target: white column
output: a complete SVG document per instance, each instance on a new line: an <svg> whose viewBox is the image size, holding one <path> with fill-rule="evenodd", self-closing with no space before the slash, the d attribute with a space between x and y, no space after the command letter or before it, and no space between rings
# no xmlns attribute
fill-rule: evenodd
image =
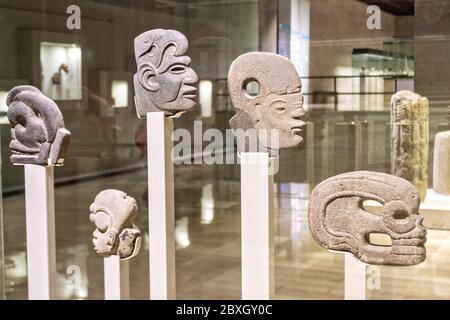
<svg viewBox="0 0 450 320"><path fill-rule="evenodd" d="M240 153L241 169L241 207L242 275L242 299L247 300L266 300L272 297L274 289L274 218L273 214L274 198L274 190L273 175L269 175L269 168L270 162L268 153Z"/></svg>
<svg viewBox="0 0 450 320"><path fill-rule="evenodd" d="M291 37L290 58L299 73L300 77L308 77L309 75L310 38L310 0L291 0L291 24L290 28L291 32ZM309 81L303 78L302 83L302 92L309 92ZM309 96L305 96L305 102L308 103Z"/></svg>
<svg viewBox="0 0 450 320"><path fill-rule="evenodd" d="M150 299L157 300L175 299L175 239L174 206L174 186L173 163L171 155L172 151L172 144L171 137L173 129L173 120L170 118L166 118L163 112L147 113L148 173L149 240L150 280Z"/></svg>
<svg viewBox="0 0 450 320"><path fill-rule="evenodd" d="M54 170L53 166L24 165L25 175L26 217L27 253L28 283L28 296L30 300L47 300L56 298L56 259L55 236L54 182Z"/></svg>
<svg viewBox="0 0 450 320"><path fill-rule="evenodd" d="M364 263L355 258L351 253L345 253L345 300L366 300L366 272L367 264Z"/></svg>
<svg viewBox="0 0 450 320"><path fill-rule="evenodd" d="M112 255L104 258L104 280L105 300L129 300L129 260L120 260L120 257L116 255Z"/></svg>

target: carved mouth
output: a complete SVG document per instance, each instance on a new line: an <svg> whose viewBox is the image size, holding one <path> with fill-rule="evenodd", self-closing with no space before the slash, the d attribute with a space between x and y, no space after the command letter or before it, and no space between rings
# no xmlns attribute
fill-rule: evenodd
<svg viewBox="0 0 450 320"><path fill-rule="evenodd" d="M392 241L392 253L398 256L403 256L416 257L418 258L426 256L426 252L425 245L427 239L425 234L417 236L419 237L414 237L402 239L397 239Z"/></svg>
<svg viewBox="0 0 450 320"><path fill-rule="evenodd" d="M303 131L302 128L305 124L306 123L302 122L300 124L293 127L291 129L292 134L298 134L302 132Z"/></svg>
<svg viewBox="0 0 450 320"><path fill-rule="evenodd" d="M185 98L192 99L192 100L196 99L197 95L197 88L190 86L186 86L186 88L183 92L182 96Z"/></svg>
<svg viewBox="0 0 450 320"><path fill-rule="evenodd" d="M402 239L393 240L393 244L397 245L398 246L424 246L426 242L427 239L426 236L422 236L424 237L416 237L412 238Z"/></svg>

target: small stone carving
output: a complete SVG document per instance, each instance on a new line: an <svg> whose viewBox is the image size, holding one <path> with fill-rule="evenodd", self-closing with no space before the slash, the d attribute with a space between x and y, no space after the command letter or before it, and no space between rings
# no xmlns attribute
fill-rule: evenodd
<svg viewBox="0 0 450 320"><path fill-rule="evenodd" d="M44 95L36 88L32 86L25 85L15 87L7 94L7 103L8 107L7 116L12 127L11 132L11 141L9 146L12 152L10 160L13 164L63 165L64 157L70 141L71 133L64 126L63 116L55 102Z"/></svg>
<svg viewBox="0 0 450 320"><path fill-rule="evenodd" d="M135 38L134 45L137 67L137 71L134 77L135 101L137 113L139 118L146 117L147 112L159 112L163 111L167 116L173 116L178 113L192 110L195 106L197 94L196 84L198 80L197 74L190 66L191 62L191 58L185 55L188 49L188 42L185 36L180 32L173 30L154 29L143 33Z"/></svg>
<svg viewBox="0 0 450 320"><path fill-rule="evenodd" d="M301 93L302 86L298 73L290 60L280 55L262 52L251 52L239 56L231 65L228 76L228 84L231 98L236 114L230 121L230 126L237 138L245 132L250 136L249 132L253 132L259 144L269 150L274 149L276 150L296 146L304 139L299 135L305 123L298 118L304 115L303 103L304 99ZM272 130L278 130L278 141L271 141ZM239 151L248 151L248 145L242 147L238 144ZM252 93L249 88L252 83L255 87Z"/></svg>
<svg viewBox="0 0 450 320"><path fill-rule="evenodd" d="M419 191L420 196L423 201L428 185L428 171L429 131L429 103L428 99L412 92L408 91L399 91L392 97L391 104L391 173L407 180L414 184Z"/></svg>
<svg viewBox="0 0 450 320"><path fill-rule="evenodd" d="M141 234L137 226L133 224L137 214L138 209L135 199L120 190L108 189L99 193L90 207L90 220L95 224L96 228L93 234L93 242L94 248L99 255L104 256L117 255L122 259L127 259L135 256L139 252L141 241Z"/></svg>
<svg viewBox="0 0 450 320"><path fill-rule="evenodd" d="M392 265L414 265L426 260L426 251L424 246L426 239L426 230L422 225L423 218L419 215L418 210L420 202L419 194L414 186L406 180L395 176L382 173L362 171L339 174L322 182L313 190L310 200L308 214L310 229L315 240L318 244L328 249L353 253L361 261L369 264ZM369 239L371 234L384 234L390 236L392 242L392 246L382 246L371 244ZM379 215L366 211L362 203L366 200L375 200L383 206Z"/></svg>
<svg viewBox="0 0 450 320"><path fill-rule="evenodd" d="M446 195L450 195L450 131L443 132L439 132L435 137L434 152L433 177L433 189L437 192Z"/></svg>
<svg viewBox="0 0 450 320"><path fill-rule="evenodd" d="M57 72L54 73L51 79L52 80L52 84L56 85L60 85L61 83L61 77L63 70L67 75L69 72L69 67L66 63L62 63L59 67Z"/></svg>

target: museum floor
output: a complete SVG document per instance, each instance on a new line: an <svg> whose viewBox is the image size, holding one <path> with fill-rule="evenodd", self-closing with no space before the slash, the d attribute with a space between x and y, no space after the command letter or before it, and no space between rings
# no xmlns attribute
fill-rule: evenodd
<svg viewBox="0 0 450 320"><path fill-rule="evenodd" d="M237 179L223 179L224 166L186 165L175 167L176 203L176 275L178 299L240 299L240 187ZM90 244L93 227L89 220L89 205L98 192L107 188L115 188L123 190L137 199L140 209L137 224L144 233L148 230L144 195L146 188L146 171L143 169L132 173L58 187L56 191L56 204L57 256L59 299L103 299L103 260L95 254ZM306 192L308 185L296 183L277 184L276 221L275 299L344 299L343 255L327 252L315 244L308 229ZM428 256L426 262L414 267L371 267L367 293L369 299L450 299L450 231L429 230L427 245ZM5 247L7 270L7 299L27 299L25 255L24 204L23 194L4 198ZM140 255L131 262L130 273L131 299L148 299L148 252L145 240ZM382 274L380 280L376 276L378 271ZM234 176L239 172L233 167Z"/></svg>

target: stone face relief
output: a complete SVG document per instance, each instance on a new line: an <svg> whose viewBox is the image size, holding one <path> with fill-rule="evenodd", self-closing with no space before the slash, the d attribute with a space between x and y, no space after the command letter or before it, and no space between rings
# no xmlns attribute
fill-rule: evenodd
<svg viewBox="0 0 450 320"><path fill-rule="evenodd" d="M339 174L322 182L313 190L309 203L308 214L310 229L316 242L327 249L347 252L351 253L363 262L370 264L403 266L418 264L426 259L426 251L424 245L426 241L426 230L422 225L423 218L419 215L418 210L420 202L419 194L414 186L406 180L395 176L382 173L362 171ZM371 244L369 239L371 234L381 234L388 235L392 242L392 246L383 246ZM381 214L376 214L365 210L363 204L364 200L374 200L382 205Z"/></svg>
<svg viewBox="0 0 450 320"><path fill-rule="evenodd" d="M134 45L135 55L137 66L137 71L134 77L135 101L137 113L139 118L146 117L147 112L163 112L168 116L172 116L178 113L192 110L196 105L197 90L196 86L198 79L196 72L190 66L191 62L191 58L185 55L188 49L188 42L185 36L180 32L173 30L154 29L143 33L135 38Z"/></svg>
<svg viewBox="0 0 450 320"><path fill-rule="evenodd" d="M36 88L32 86L24 85L15 87L7 94L7 103L8 107L7 116L11 125L11 140L9 147L12 152L10 159L11 163L16 164L61 165L64 163L64 157L70 141L71 133L65 128L62 114L55 102L44 95Z"/></svg>
<svg viewBox="0 0 450 320"><path fill-rule="evenodd" d="M428 169L427 169L429 145L429 103L428 99L412 92L408 91L399 91L392 97L391 104L391 173L407 180L414 184L419 191L421 199L424 200L428 184Z"/></svg>
<svg viewBox="0 0 450 320"><path fill-rule="evenodd" d="M437 192L446 195L450 195L450 131L444 131L437 134L435 138L434 151L433 176L433 189Z"/></svg>
<svg viewBox="0 0 450 320"><path fill-rule="evenodd" d="M141 234L137 226L133 223L136 217L138 209L135 199L120 190L109 189L100 192L90 206L90 221L95 224L96 229L93 233L93 241L94 248L99 255L103 256L118 255L121 259L125 259L133 257L138 254L141 242Z"/></svg>
<svg viewBox="0 0 450 320"><path fill-rule="evenodd" d="M290 60L280 55L262 52L251 52L239 56L231 65L228 76L228 84L230 95L236 114L230 121L230 126L233 130L236 137L242 136L244 131L253 132L259 144L268 149L279 149L297 146L303 139L299 134L305 123L298 118L304 115L303 98L301 91L302 85L296 69ZM277 130L279 140L274 142L271 138L271 130ZM253 92L249 92L248 84L255 84L258 88ZM239 151L247 151L248 146L245 147Z"/></svg>

